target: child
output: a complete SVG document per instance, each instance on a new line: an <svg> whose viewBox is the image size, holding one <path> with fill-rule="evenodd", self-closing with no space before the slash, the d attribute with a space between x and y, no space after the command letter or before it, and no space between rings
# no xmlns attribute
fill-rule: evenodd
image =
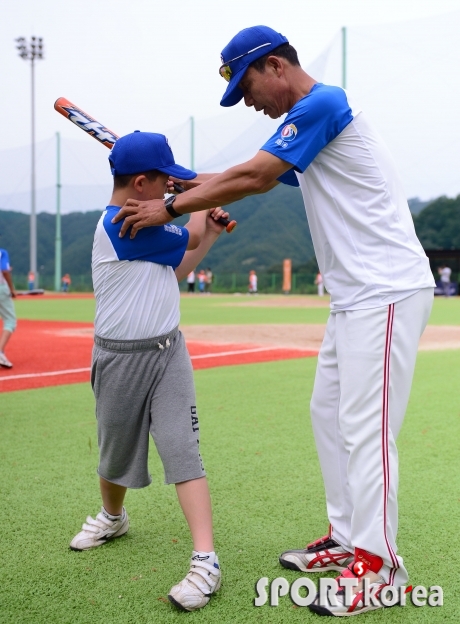
<svg viewBox="0 0 460 624"><path fill-rule="evenodd" d="M97 547L128 532L129 522L123 503L127 488L143 488L152 482L147 467L149 432L153 437L164 467L166 484L174 483L181 506L191 531L193 546L190 571L182 581L171 589L168 597L173 604L188 611L205 606L214 592L220 588L221 573L213 542L211 501L199 449L199 430L192 367L182 334L179 330L179 283L203 258L224 228L215 220L228 214L220 209L195 213L185 227L167 225L142 229L135 239L118 237L122 222L114 225L111 220L129 197L140 200L164 197L169 175L192 180L197 174L176 164L165 136L159 134L136 132L118 139L109 157L114 179L113 195L97 226L93 246L92 269L96 304L95 335L91 379L95 396L100 460L98 470L103 507L95 519L88 517L81 532L71 541L70 548L79 551Z"/></svg>

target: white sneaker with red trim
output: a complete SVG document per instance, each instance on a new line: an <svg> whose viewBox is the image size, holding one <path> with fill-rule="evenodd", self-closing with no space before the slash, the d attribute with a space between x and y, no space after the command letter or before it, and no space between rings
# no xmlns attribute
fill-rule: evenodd
<svg viewBox="0 0 460 624"><path fill-rule="evenodd" d="M328 535L327 535L307 545L305 549L297 550L290 550L283 552L279 558L279 562L283 567L304 572L318 572L334 570L341 572L346 566L354 560L354 555L345 549Z"/></svg>
<svg viewBox="0 0 460 624"><path fill-rule="evenodd" d="M336 580L339 588L334 598L326 600L327 604L322 604L319 593L313 603L309 605L310 610L319 615L334 616L352 616L385 607L380 598L381 593L390 587L378 573L383 565L383 560L379 557L357 548L354 559ZM346 589L342 579L355 579L355 586Z"/></svg>

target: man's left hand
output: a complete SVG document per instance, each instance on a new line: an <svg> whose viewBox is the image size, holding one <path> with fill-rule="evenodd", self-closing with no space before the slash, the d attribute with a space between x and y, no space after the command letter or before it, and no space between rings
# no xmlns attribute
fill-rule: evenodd
<svg viewBox="0 0 460 624"><path fill-rule="evenodd" d="M147 227L163 225L173 220L167 212L165 208L163 199L156 199L145 201L140 201L132 199L128 199L122 208L112 220L112 224L124 219L119 235L120 237L124 236L131 226L130 239L135 238L137 232L143 228Z"/></svg>

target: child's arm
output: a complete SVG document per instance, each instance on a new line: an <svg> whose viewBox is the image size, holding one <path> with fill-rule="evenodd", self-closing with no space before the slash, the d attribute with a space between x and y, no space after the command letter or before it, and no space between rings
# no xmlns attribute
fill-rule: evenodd
<svg viewBox="0 0 460 624"><path fill-rule="evenodd" d="M196 214L191 215L189 220L185 227L189 232L189 238L187 248L187 252L190 250L196 250L201 243L205 234L206 228L206 222L208 211L203 211Z"/></svg>
<svg viewBox="0 0 460 624"><path fill-rule="evenodd" d="M225 228L225 227L215 220L223 217L228 219L229 213L220 208L216 208L208 211L193 213L189 222L186 227L190 225L193 217L201 216L205 228L204 235L197 247L188 247L181 263L175 270L176 276L179 282L187 276L202 260Z"/></svg>

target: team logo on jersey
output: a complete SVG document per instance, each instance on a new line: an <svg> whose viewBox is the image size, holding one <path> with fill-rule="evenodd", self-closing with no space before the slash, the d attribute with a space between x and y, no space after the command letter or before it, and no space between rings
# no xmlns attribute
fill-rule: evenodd
<svg viewBox="0 0 460 624"><path fill-rule="evenodd" d="M281 131L281 138L282 138L284 142L289 142L294 140L297 135L297 129L295 125L293 124L289 124L285 126L284 126L282 130Z"/></svg>
<svg viewBox="0 0 460 624"><path fill-rule="evenodd" d="M166 224L163 226L165 231L181 236L182 236L182 230L181 228L176 226L177 225L170 224Z"/></svg>

